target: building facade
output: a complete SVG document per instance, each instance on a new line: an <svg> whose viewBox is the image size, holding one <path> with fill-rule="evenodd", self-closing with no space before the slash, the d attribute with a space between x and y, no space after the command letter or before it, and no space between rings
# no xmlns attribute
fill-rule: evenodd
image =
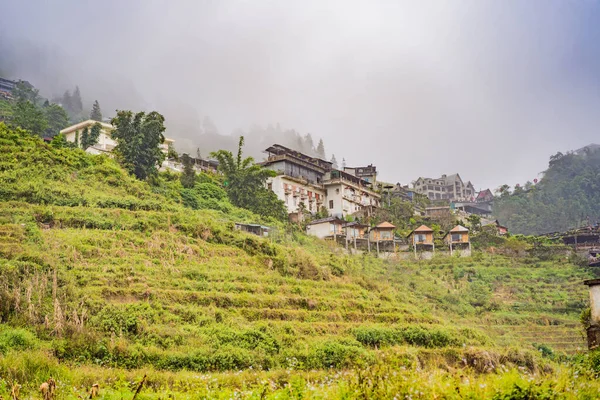
<svg viewBox="0 0 600 400"><path fill-rule="evenodd" d="M361 178L344 171L333 169L331 162L312 157L280 145L275 144L264 151L268 154L267 160L260 165L277 172L277 176L268 179L267 187L275 193L280 200L284 201L289 214L307 211L313 215L324 207L329 215L341 218L359 211L367 207L379 207L380 195L370 188L370 183Z"/></svg>
<svg viewBox="0 0 600 400"><path fill-rule="evenodd" d="M475 191L473 184L469 181L465 184L459 174L453 174L451 175L443 175L439 178L435 179L430 178L420 177L413 183L413 187L416 193L422 194L426 196L431 200L468 201L474 199Z"/></svg>
<svg viewBox="0 0 600 400"><path fill-rule="evenodd" d="M117 144L117 142L112 138L111 133L114 129L112 125L104 122L100 122L93 120L87 120L68 127L59 132L64 135L67 141L80 143L83 132L86 128L89 130L96 124L100 124L101 128L100 134L98 138L98 142L93 146L90 147L85 151L92 154L110 154ZM164 142L158 146L164 154L168 153L169 146L173 144L174 140L167 138L165 138Z"/></svg>

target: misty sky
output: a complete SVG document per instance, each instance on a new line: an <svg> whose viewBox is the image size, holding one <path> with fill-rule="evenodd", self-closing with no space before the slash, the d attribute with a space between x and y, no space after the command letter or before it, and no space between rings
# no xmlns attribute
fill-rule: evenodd
<svg viewBox="0 0 600 400"><path fill-rule="evenodd" d="M435 177L456 172L473 181L477 189L533 180L546 167L549 155L599 141L600 111L600 0L400 1L200 1L153 1L149 0L55 1L0 0L0 70L14 78L28 79L48 97L79 84L86 103L98 99L107 115L116 109L161 111L167 119L169 137L203 146L197 128L205 114L210 116L224 135L253 124L276 123L324 139L328 155L335 153L338 161L345 157L349 165L375 163L383 180L407 183L422 175Z"/></svg>

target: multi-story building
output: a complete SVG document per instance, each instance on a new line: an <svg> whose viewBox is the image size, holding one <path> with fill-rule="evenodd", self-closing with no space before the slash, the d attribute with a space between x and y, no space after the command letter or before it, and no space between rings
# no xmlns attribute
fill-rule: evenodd
<svg viewBox="0 0 600 400"><path fill-rule="evenodd" d="M413 183L413 187L416 193L425 195L431 200L468 201L474 198L475 192L473 184L469 181L465 184L459 174L444 175L436 179L420 177Z"/></svg>
<svg viewBox="0 0 600 400"><path fill-rule="evenodd" d="M98 138L98 142L93 146L90 147L85 151L92 154L104 154L111 153L118 143L111 137L111 133L115 128L110 124L93 120L88 120L68 127L59 132L64 135L67 141L80 143L83 132L86 128L89 130L96 124L100 124L101 128L100 134ZM174 143L174 139L165 138L164 142L158 146L163 153L167 154L170 145Z"/></svg>
<svg viewBox="0 0 600 400"><path fill-rule="evenodd" d="M284 201L289 214L299 212L302 207L314 215L324 205L325 197L325 188L323 184L323 176L332 169L332 163L311 157L283 146L275 144L264 151L268 154L267 160L260 164L275 171L279 174L267 180L267 187L274 192L280 200Z"/></svg>
<svg viewBox="0 0 600 400"><path fill-rule="evenodd" d="M17 83L11 80L0 77L0 92L4 92L10 94L11 94L14 89Z"/></svg>
<svg viewBox="0 0 600 400"><path fill-rule="evenodd" d="M369 182L350 173L334 169L331 162L312 157L277 144L270 147L265 151L268 155L267 160L261 163L264 167L277 171L278 175L268 179L267 184L268 188L277 194L278 198L285 202L289 214L296 213L303 209L313 214L325 207L329 215L341 218L359 211L366 207L379 207L380 195L371 189Z"/></svg>
<svg viewBox="0 0 600 400"><path fill-rule="evenodd" d="M380 206L381 195L373 191L368 181L343 171L333 170L325 174L324 185L326 189L327 210L330 215L342 218L360 211L365 208L370 209Z"/></svg>

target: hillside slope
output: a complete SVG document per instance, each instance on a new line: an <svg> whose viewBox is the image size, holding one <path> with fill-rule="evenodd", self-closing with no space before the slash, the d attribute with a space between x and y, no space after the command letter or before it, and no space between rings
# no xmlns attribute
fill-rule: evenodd
<svg viewBox="0 0 600 400"><path fill-rule="evenodd" d="M510 257L477 252L473 258L440 257L430 261L394 261L365 256L346 257L341 250L279 224L273 238L260 238L233 230L233 222L239 218L250 220L258 218L244 211L193 210L182 205L176 181L166 176L155 187L129 177L112 159L90 155L77 150L55 149L23 133L9 131L0 123L0 354L0 375L15 379L31 390L51 373L75 385L87 385L99 379L106 385L116 385L114 376L132 368L150 368L157 389L167 384L173 391L171 370L190 381L195 379L183 372L269 371L244 376L254 384L262 378L274 380L274 392L291 382L295 370L303 380L326 376L330 367L339 370L375 363L381 358L394 357L388 365L446 365L452 369L486 357L534 371L545 362L535 355L539 350L573 353L584 345L578 320L588 294L581 282L595 273L571 263L563 257ZM228 374L223 387L241 387L247 384ZM69 373L62 365L82 371L82 375ZM8 396L8 385L0 386L0 394ZM212 204L206 197L197 204Z"/></svg>

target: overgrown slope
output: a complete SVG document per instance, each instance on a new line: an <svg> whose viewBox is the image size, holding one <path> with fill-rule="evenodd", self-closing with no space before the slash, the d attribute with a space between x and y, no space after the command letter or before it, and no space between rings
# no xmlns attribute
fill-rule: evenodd
<svg viewBox="0 0 600 400"><path fill-rule="evenodd" d="M232 223L238 219L255 220L259 218L219 200L220 206L212 207L211 191L196 190L187 201L174 177L164 175L154 186L132 179L110 158L88 155L77 150L55 149L26 134L9 131L0 123L0 319L0 375L34 388L51 373L75 385L87 385L97 380L116 389L115 376L133 368L151 368L160 372L150 372L158 392L167 385L173 390L174 375L166 371L180 372L183 382L177 390L225 390L220 384L212 388L194 373L246 371L240 378L237 373L213 378L231 390L269 379L268 390L274 393L296 379L328 381L331 367L336 371L373 364L385 356L387 366L465 368L483 372L487 365L520 366L531 373L541 371L546 361L535 354L541 347L551 359L564 350L571 353L583 344L578 316L586 304L587 292L581 281L594 275L591 271L573 264L562 255L514 257L478 253L472 258L440 257L428 262L384 260L368 256L345 256L339 249L279 224L272 238L261 238L235 231ZM353 376L338 377L354 388ZM0 385L0 394L8 397L8 384ZM76 367L82 374L67 372Z"/></svg>

